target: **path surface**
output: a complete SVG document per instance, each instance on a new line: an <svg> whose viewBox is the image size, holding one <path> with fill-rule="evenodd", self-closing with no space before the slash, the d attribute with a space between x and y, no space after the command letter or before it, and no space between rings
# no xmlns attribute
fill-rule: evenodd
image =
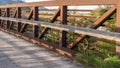
<svg viewBox="0 0 120 68"><path fill-rule="evenodd" d="M22 39L16 37L12 35L10 35L1 31L0 32L0 68L83 68L81 64L74 63L69 59L60 55L55 52L48 50L42 47L36 46L36 45L26 41Z"/></svg>

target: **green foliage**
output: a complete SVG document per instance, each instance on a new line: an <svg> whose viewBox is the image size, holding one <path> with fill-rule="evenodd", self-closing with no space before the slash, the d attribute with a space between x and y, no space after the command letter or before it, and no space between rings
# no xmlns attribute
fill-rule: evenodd
<svg viewBox="0 0 120 68"><path fill-rule="evenodd" d="M107 43L108 42L97 41L96 44L98 44L102 46L110 47L111 48L115 48L115 44Z"/></svg>
<svg viewBox="0 0 120 68"><path fill-rule="evenodd" d="M88 19L88 22L94 23L96 20L94 19Z"/></svg>
<svg viewBox="0 0 120 68"><path fill-rule="evenodd" d="M75 60L79 60L78 61L83 63L84 64L84 68L120 68L120 61L119 57L115 56L108 56L105 58L100 57L92 53L89 52L85 52L81 54L77 54L75 58L77 59Z"/></svg>
<svg viewBox="0 0 120 68"><path fill-rule="evenodd" d="M107 21L112 25L116 24L115 23L115 20L112 19Z"/></svg>
<svg viewBox="0 0 120 68"><path fill-rule="evenodd" d="M85 44L81 44L78 48L79 53L76 55L75 59L80 62L83 63L85 68L120 68L119 64L120 66L120 58L117 56L116 56L115 52L112 52L106 49L103 49L99 48L98 51L102 54L100 55L99 55L93 52L89 51L89 47L93 48L91 47L95 48L93 46L89 46L87 45L91 42L92 43L93 42L100 45L100 46L104 46L109 48L113 48L114 50L115 46L116 45L108 43L100 41L93 41L89 40L92 38L87 38L86 41L83 42L87 42Z"/></svg>
<svg viewBox="0 0 120 68"><path fill-rule="evenodd" d="M110 56L106 58L105 58L103 62L102 64L101 62L101 66L98 68L120 68L120 59L116 56Z"/></svg>
<svg viewBox="0 0 120 68"><path fill-rule="evenodd" d="M110 7L100 7L98 8L92 12L91 11L91 15L97 16L97 18L101 17L109 8Z"/></svg>

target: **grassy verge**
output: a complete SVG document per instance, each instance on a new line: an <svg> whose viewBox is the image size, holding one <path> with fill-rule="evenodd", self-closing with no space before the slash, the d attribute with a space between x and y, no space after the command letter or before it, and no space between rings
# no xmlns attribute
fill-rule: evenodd
<svg viewBox="0 0 120 68"><path fill-rule="evenodd" d="M105 49L101 49L101 48L96 51L98 51L102 54L100 55L96 54L93 52L91 52L89 48L85 50L83 50L81 49L83 48L79 49L79 53L76 55L75 60L76 60L83 63L85 68L120 68L120 58L114 53L116 52L112 52L110 51ZM104 42L99 42L101 41L97 42L95 42L101 45L107 46L107 47L115 48L115 46L113 47L113 44L109 44Z"/></svg>

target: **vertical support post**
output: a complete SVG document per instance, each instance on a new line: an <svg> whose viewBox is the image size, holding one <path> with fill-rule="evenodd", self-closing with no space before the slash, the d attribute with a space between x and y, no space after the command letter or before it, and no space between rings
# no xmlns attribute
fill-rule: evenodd
<svg viewBox="0 0 120 68"><path fill-rule="evenodd" d="M0 17L2 13L1 7L0 10Z"/></svg>
<svg viewBox="0 0 120 68"><path fill-rule="evenodd" d="M117 14L116 12L117 15L115 27L116 28L116 32L120 32L120 1L117 5ZM120 42L116 42L117 46L116 44L116 52L120 57Z"/></svg>
<svg viewBox="0 0 120 68"><path fill-rule="evenodd" d="M19 7L15 8L17 9L17 18L21 18L21 8ZM21 28L22 24L21 26L21 22L18 22L17 25L17 31L19 32Z"/></svg>
<svg viewBox="0 0 120 68"><path fill-rule="evenodd" d="M0 7L0 16L2 16L2 11ZM1 18L0 20L0 25L1 23Z"/></svg>
<svg viewBox="0 0 120 68"><path fill-rule="evenodd" d="M61 10L60 14L61 24L67 25L67 6L61 6ZM60 47L66 47L67 43L67 32L65 31L60 31Z"/></svg>
<svg viewBox="0 0 120 68"><path fill-rule="evenodd" d="M6 17L10 17L10 9L8 8L6 8ZM7 25L6 24L6 28L9 28L10 22L11 21L6 21Z"/></svg>
<svg viewBox="0 0 120 68"><path fill-rule="evenodd" d="M39 12L38 7L33 7L33 20L38 20L38 14ZM40 28L36 25L33 25L33 37L36 38L37 38L39 33L37 32L39 31L38 28Z"/></svg>

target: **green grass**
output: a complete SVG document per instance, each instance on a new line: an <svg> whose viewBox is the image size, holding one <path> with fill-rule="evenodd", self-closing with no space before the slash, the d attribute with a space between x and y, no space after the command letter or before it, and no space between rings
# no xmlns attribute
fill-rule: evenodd
<svg viewBox="0 0 120 68"><path fill-rule="evenodd" d="M84 64L84 68L120 68L120 59L116 56L108 56L105 58L100 57L92 53L86 52L84 54L83 52L81 56L81 54L77 54L75 58L76 60L83 63Z"/></svg>
<svg viewBox="0 0 120 68"><path fill-rule="evenodd" d="M96 44L98 44L102 46L105 46L111 48L115 48L115 44L107 43L108 42L97 41Z"/></svg>
<svg viewBox="0 0 120 68"><path fill-rule="evenodd" d="M75 59L80 62L84 64L84 68L120 68L120 58L116 55L115 51L111 51L107 49L108 48L113 49L111 50L115 50L115 46L116 48L115 44L113 44L101 41L94 41L92 42L100 46L105 47L107 48L106 49L100 48L99 48L96 46L89 46L87 45L91 43L89 40L94 40L92 39L87 39L88 44L84 44L80 44L77 49L79 52L76 56ZM102 16L109 8L98 8L98 10L97 8L95 12L94 10L91 14L98 17L98 18ZM114 20L116 15L115 13L112 17L113 19L108 20L105 22L111 26L110 28L107 26L108 27L110 31L115 32L115 29L113 28L112 27L115 27L115 20ZM99 55L95 53L94 52L97 51L102 55ZM87 46L87 49L84 50L84 48L86 48ZM93 20L92 20L93 22L95 21ZM94 51L92 52L90 51Z"/></svg>
<svg viewBox="0 0 120 68"><path fill-rule="evenodd" d="M101 49L101 48L98 50L101 54L101 56L98 55L92 52L88 51L90 49L82 50L82 49L78 47L79 53L76 55L75 60L80 62L84 64L84 68L120 68L120 58L114 53L116 52L112 52L110 51L105 49ZM95 43L102 45L103 46L104 46L112 48L115 48L115 45L113 44L108 43L99 41ZM84 44L83 46L85 46Z"/></svg>

